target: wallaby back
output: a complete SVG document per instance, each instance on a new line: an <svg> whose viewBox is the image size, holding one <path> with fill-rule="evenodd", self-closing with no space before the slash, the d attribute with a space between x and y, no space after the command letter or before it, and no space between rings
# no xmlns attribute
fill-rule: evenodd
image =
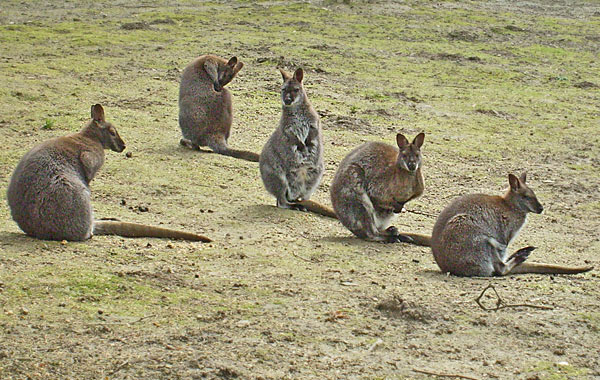
<svg viewBox="0 0 600 380"><path fill-rule="evenodd" d="M192 241L211 242L211 239L202 235L181 231L158 227L134 223L115 221L94 221L93 235L117 235L125 237L148 237L163 238L178 239Z"/></svg>
<svg viewBox="0 0 600 380"><path fill-rule="evenodd" d="M543 209L535 194L526 184L526 172L519 178L509 173L509 188L503 196L493 196L481 194L473 194L460 197L456 199L440 213L433 229L431 243L432 251L436 262L442 271L461 276L496 276L517 273L579 273L592 268L569 268L545 264L523 264L534 247L527 247L519 250L509 257L506 249L517 236L526 221L526 217L528 212L541 213Z"/></svg>
<svg viewBox="0 0 600 380"><path fill-rule="evenodd" d="M232 97L230 92L224 88L237 74L243 68L243 63L234 56L228 60L212 55L205 55L197 58L184 69L180 83L179 102L179 124L183 137L180 144L196 150L201 146L208 146L216 153L252 161L258 162L258 154L252 152L229 149L227 143L230 133L233 117Z"/></svg>
<svg viewBox="0 0 600 380"><path fill-rule="evenodd" d="M421 171L421 148L425 135L420 132L411 144L402 133L396 136L397 148L387 144L376 142L368 142L356 148L343 159L334 177L330 190L331 201L336 214L343 225L360 238L368 240L390 242L401 241L428 246L430 238L424 235L399 233L390 223L394 213L400 213L405 203L421 195L424 189L424 183Z"/></svg>
<svg viewBox="0 0 600 380"><path fill-rule="evenodd" d="M299 202L308 200L320 183L324 171L322 134L319 117L308 99L302 83L304 75L302 68L298 68L292 75L280 69L283 80L283 84L281 88L282 112L279 124L263 148L259 163L261 177L266 190L276 197L278 207L285 208L305 209ZM310 210L313 204L305 208Z"/></svg>

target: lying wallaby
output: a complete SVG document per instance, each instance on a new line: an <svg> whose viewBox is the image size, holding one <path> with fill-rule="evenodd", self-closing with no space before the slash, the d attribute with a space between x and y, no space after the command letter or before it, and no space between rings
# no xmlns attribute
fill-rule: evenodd
<svg viewBox="0 0 600 380"><path fill-rule="evenodd" d="M367 142L356 148L343 159L334 177L330 190L331 200L336 214L343 225L360 238L373 241L394 242L405 242L426 246L430 246L430 237L416 234L399 233L397 228L389 225L393 215L401 212L405 203L421 195L424 189L424 183L421 171L421 147L424 141L425 133L419 133L411 144L403 134L396 135L398 148L380 142Z"/></svg>
<svg viewBox="0 0 600 380"><path fill-rule="evenodd" d="M527 247L520 249L508 258L506 250L526 223L527 213L532 212L539 214L543 211L543 207L532 190L526 184L526 172L518 178L510 173L508 177L510 187L503 196L492 196L481 194L472 194L457 198L440 213L434 226L431 241L431 246L435 260L442 271L461 276L498 276L519 273L571 274L589 271L593 267L570 268L547 264L523 263L535 247Z"/></svg>
<svg viewBox="0 0 600 380"><path fill-rule="evenodd" d="M322 136L319 117L309 101L302 84L303 76L303 69L298 67L293 76L280 68L284 83L281 89L282 109L282 115L278 126L265 145L260 156L259 166L262 179L266 190L276 197L278 207L310 211L335 218L335 214L331 209L312 201L308 200L320 183L324 171Z"/></svg>
<svg viewBox="0 0 600 380"><path fill-rule="evenodd" d="M246 151L230 149L227 143L230 133L233 118L232 97L230 93L224 86L230 82L243 67L243 63L234 56L227 61L219 57L211 55L205 55L197 58L184 69L181 79L179 97L179 124L183 137L179 143L189 148L198 150L200 146L207 146L217 153L250 161L258 162L259 158L258 154Z"/></svg>
<svg viewBox="0 0 600 380"><path fill-rule="evenodd" d="M94 234L113 234L132 237L162 237L209 242L210 239L200 235L131 223L108 221L93 221L89 184L104 162L104 149L109 148L114 151L121 152L126 148L114 126L105 120L104 111L101 105L97 104L91 107L91 121L78 133L49 140L38 145L25 154L15 169L8 187L7 197L12 216L19 226L26 234L40 239L80 241L88 239Z"/></svg>

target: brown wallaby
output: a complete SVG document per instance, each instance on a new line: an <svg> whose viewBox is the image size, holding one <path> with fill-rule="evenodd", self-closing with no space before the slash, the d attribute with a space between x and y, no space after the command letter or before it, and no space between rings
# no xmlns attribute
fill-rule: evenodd
<svg viewBox="0 0 600 380"><path fill-rule="evenodd" d="M421 148L425 137L424 133L419 133L411 144L403 134L397 134L396 139L398 148L380 142L367 142L356 148L343 159L334 177L330 190L331 200L336 214L343 225L360 238L373 241L394 242L405 242L425 246L430 246L430 236L398 232L398 228L389 225L393 215L402 211L405 203L421 195L424 189L424 182L421 170Z"/></svg>
<svg viewBox="0 0 600 380"><path fill-rule="evenodd" d="M183 137L179 142L188 148L200 150L200 146L208 146L216 153L255 162L259 162L259 154L247 151L230 149L227 143L230 133L233 118L232 97L230 93L224 86L230 82L243 67L243 63L234 56L227 61L214 55L205 55L197 58L188 65L183 71L180 85L179 100L179 124Z"/></svg>
<svg viewBox="0 0 600 380"><path fill-rule="evenodd" d="M302 83L304 73L302 68L298 68L292 76L284 70L280 69L283 80L283 84L281 89L282 113L279 124L263 148L260 158L259 165L262 180L267 191L276 197L277 207L309 211L335 218L335 213L330 209L313 201L308 200L321 181L324 169L323 156L322 134L319 117L309 101Z"/></svg>
<svg viewBox="0 0 600 380"><path fill-rule="evenodd" d="M481 194L466 195L456 199L440 213L434 226L431 241L431 246L435 260L442 271L461 276L500 276L509 274L522 273L572 274L590 271L592 267L571 268L547 264L523 263L536 247L526 247L518 250L509 258L506 250L526 223L527 213L532 212L539 214L543 211L543 207L532 190L526 184L526 172L518 178L512 174L508 176L509 188L503 196L493 196Z"/></svg>
<svg viewBox="0 0 600 380"><path fill-rule="evenodd" d="M52 139L44 142L31 149L19 162L10 180L7 197L12 216L19 226L26 234L40 239L80 241L88 239L94 234L113 234L131 237L164 237L209 242L209 238L196 234L137 224L111 221L93 221L89 184L104 162L104 149L122 152L126 147L114 126L105 120L104 111L101 105L97 104L91 107L91 119L79 133Z"/></svg>

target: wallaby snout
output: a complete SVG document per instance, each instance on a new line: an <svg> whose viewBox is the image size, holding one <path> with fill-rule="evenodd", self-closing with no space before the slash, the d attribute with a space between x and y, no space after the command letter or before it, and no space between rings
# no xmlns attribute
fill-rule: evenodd
<svg viewBox="0 0 600 380"><path fill-rule="evenodd" d="M409 171L412 172L416 171L416 170L418 167L417 162L413 160L409 160L411 161L406 162L406 166Z"/></svg>
<svg viewBox="0 0 600 380"><path fill-rule="evenodd" d="M290 105L292 104L294 99L291 93L285 93L281 96L283 97L283 101L285 105Z"/></svg>
<svg viewBox="0 0 600 380"><path fill-rule="evenodd" d="M126 147L124 142L119 136L117 140L116 138L111 145L110 148L111 150L119 153L123 151Z"/></svg>

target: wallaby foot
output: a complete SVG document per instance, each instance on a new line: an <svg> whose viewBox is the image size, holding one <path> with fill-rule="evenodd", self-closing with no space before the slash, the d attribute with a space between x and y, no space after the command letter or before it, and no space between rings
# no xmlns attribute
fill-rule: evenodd
<svg viewBox="0 0 600 380"><path fill-rule="evenodd" d="M494 274L502 276L510 273L513 269L521 264L526 261L530 254L537 247L529 246L518 250L514 253L507 259L505 263L499 262L494 266Z"/></svg>
<svg viewBox="0 0 600 380"><path fill-rule="evenodd" d="M414 241L411 237L404 235L400 234L398 230L395 226L390 226L385 230L385 234L384 234L386 237L385 241L389 243L396 243L400 242L407 243L413 243Z"/></svg>
<svg viewBox="0 0 600 380"><path fill-rule="evenodd" d="M277 200L276 205L277 207L287 209L295 210L300 211L304 211L304 212L308 211L306 207L298 203L293 202L281 201Z"/></svg>
<svg viewBox="0 0 600 380"><path fill-rule="evenodd" d="M181 145L190 149L195 150L200 150L200 147L196 144L194 144L191 140L183 138L181 139L180 140L180 145Z"/></svg>
<svg viewBox="0 0 600 380"><path fill-rule="evenodd" d="M531 246L527 246L529 247L525 247L518 250L514 253L508 258L507 263L511 261L512 260L514 260L515 264L515 266L520 264L524 262L529 256L531 252L537 248L538 247Z"/></svg>
<svg viewBox="0 0 600 380"><path fill-rule="evenodd" d="M290 209L299 211L306 212L308 211L306 207L302 205L297 203L294 203L290 205Z"/></svg>

